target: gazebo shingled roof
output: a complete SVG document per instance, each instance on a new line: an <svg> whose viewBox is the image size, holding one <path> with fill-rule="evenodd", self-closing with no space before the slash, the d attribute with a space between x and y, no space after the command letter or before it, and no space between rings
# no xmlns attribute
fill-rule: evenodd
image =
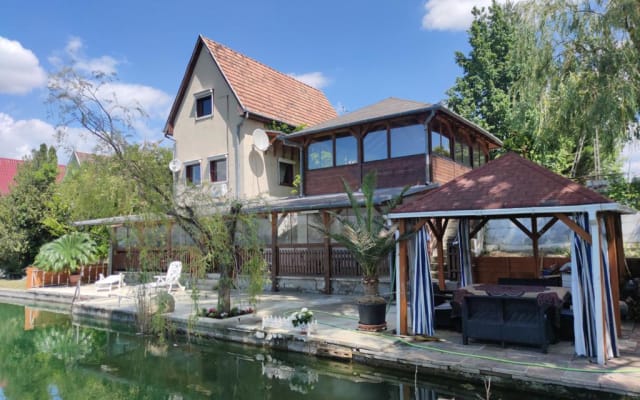
<svg viewBox="0 0 640 400"><path fill-rule="evenodd" d="M464 174L434 190L413 196L394 209L391 218L398 214L445 211L489 210L547 207L570 206L612 203L615 202L600 194L551 171L514 153L508 153L503 156Z"/></svg>

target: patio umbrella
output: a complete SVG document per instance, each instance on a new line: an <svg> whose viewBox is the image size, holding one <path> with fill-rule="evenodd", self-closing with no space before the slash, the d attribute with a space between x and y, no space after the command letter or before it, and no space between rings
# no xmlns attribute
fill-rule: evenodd
<svg viewBox="0 0 640 400"><path fill-rule="evenodd" d="M416 235L414 265L414 270L412 286L411 307L413 332L417 335L424 335L433 336L433 291L427 247L428 236L423 226Z"/></svg>
<svg viewBox="0 0 640 400"><path fill-rule="evenodd" d="M602 291L605 300L604 308L605 328L602 337L598 337L596 303L595 285L600 283L594 280L594 271L591 245L576 233L574 232L571 251L572 273L572 301L574 321L575 345L576 354L589 357L597 357L598 347L604 345L606 349L606 357L610 358L618 354L615 331L615 323L613 317L612 295L610 285L608 260L606 248L606 234L601 236L602 247L598 253L601 257L602 265L602 280L603 284ZM589 232L589 222L587 213L574 215L575 222L586 231Z"/></svg>
<svg viewBox="0 0 640 400"><path fill-rule="evenodd" d="M469 221L466 217L459 220L457 236L459 257L460 273L460 286L463 287L473 283L471 268L471 259L469 233Z"/></svg>

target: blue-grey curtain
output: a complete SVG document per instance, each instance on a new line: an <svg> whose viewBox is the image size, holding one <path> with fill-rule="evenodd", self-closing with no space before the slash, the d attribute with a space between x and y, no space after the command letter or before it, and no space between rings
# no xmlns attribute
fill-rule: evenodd
<svg viewBox="0 0 640 400"><path fill-rule="evenodd" d="M608 253L608 242L606 233L606 229L601 229L601 241L602 273L604 305L604 315L606 327L605 338L607 342L607 352L609 353L609 357L618 357L619 355L617 340L617 329L616 329L614 304L610 278L610 269ZM605 227L605 221L602 217L600 226Z"/></svg>
<svg viewBox="0 0 640 400"><path fill-rule="evenodd" d="M592 246L576 233L573 234L572 253L572 301L574 321L575 347L576 354L592 358L598 357L598 346L604 346L606 350L605 358L610 358L618 355L617 342L613 309L611 287L610 285L606 235L601 231L601 247L599 252L602 264L602 295L604 299L604 337L598 338L596 324L603 322L597 320L596 309L596 301L602 301L596 298L595 291L595 285L601 285L601 282L594 280L594 268L592 256ZM588 233L590 232L589 219L587 213L581 213L574 216L575 222Z"/></svg>
<svg viewBox="0 0 640 400"><path fill-rule="evenodd" d="M433 313L433 292L428 252L427 247L428 237L424 227L417 232L415 237L414 258L414 269L411 296L411 302L412 324L414 334L433 336L434 332Z"/></svg>
<svg viewBox="0 0 640 400"><path fill-rule="evenodd" d="M461 218L459 221L457 236L459 258L460 274L460 286L463 287L472 284L473 282L471 267L471 258L469 234L469 220L466 218Z"/></svg>

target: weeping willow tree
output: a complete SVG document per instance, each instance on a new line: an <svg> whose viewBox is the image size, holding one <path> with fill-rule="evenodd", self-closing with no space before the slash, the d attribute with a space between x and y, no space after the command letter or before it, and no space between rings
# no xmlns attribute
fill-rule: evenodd
<svg viewBox="0 0 640 400"><path fill-rule="evenodd" d="M198 250L199 258L195 264L206 270L218 270L221 276L219 287L218 306L221 311L229 312L231 308L231 289L234 284L235 272L243 273L250 277L249 294L253 302L262 287L266 264L259 250L260 245L251 215L243 211L245 203L233 200L222 204L214 203L212 198L193 190L174 196L172 176L168 168L167 151L155 143L136 143L136 131L134 125L138 119L146 117L145 111L138 105L123 105L109 89L114 77L99 73L84 74L70 67L65 67L51 76L49 82L49 102L60 119L59 129L61 141L65 141L65 136L77 130L67 128L78 127L98 141L96 151L108 155L122 179L131 182L130 190L139 201L136 207L144 216L144 220L161 222L170 219L180 226ZM239 254L244 256L241 264Z"/></svg>
<svg viewBox="0 0 640 400"><path fill-rule="evenodd" d="M511 92L514 108L511 125L515 131L523 134L520 139L521 148L530 158L572 178L606 174L618 171L617 161L622 147L630 138L639 136L638 115L640 108L640 47L638 29L640 21L640 3L634 0L602 1L585 1L551 0L547 1L529 1L519 5L521 21L512 55L513 59L521 68L521 78L514 85Z"/></svg>
<svg viewBox="0 0 640 400"><path fill-rule="evenodd" d="M506 150L514 151L570 178L617 171L617 161L622 145L630 138L638 135L637 119L640 101L640 3L636 0L596 1L553 0L532 1L500 4L494 1L489 8L474 8L474 20L468 32L471 49L468 54L456 53L456 61L463 70L463 75L450 90L448 104L456 111L491 131L503 140Z"/></svg>

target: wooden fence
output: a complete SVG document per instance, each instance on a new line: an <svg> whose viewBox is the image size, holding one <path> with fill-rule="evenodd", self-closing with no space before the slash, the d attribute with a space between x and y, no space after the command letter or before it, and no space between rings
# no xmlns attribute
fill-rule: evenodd
<svg viewBox="0 0 640 400"><path fill-rule="evenodd" d="M349 278L361 276L361 269L359 265L347 249L341 247L327 246L320 244L310 244L306 245L284 245L278 246L278 267L277 276L318 277L326 276L330 277ZM161 249L146 250L145 255L145 265L154 267L146 269L161 272L166 271L169 263L176 260L182 262L185 270L195 271L194 263L196 250L184 248L171 250ZM140 256L140 251L134 249L130 250L117 250L113 256L112 271L135 271L141 269ZM271 272L274 263L272 248L265 248L262 252L266 262ZM379 267L379 276L385 276L389 274L389 263L386 259ZM241 264L243 258L240 254L239 259ZM327 258L327 248L331 256ZM327 272L327 262L330 268Z"/></svg>

